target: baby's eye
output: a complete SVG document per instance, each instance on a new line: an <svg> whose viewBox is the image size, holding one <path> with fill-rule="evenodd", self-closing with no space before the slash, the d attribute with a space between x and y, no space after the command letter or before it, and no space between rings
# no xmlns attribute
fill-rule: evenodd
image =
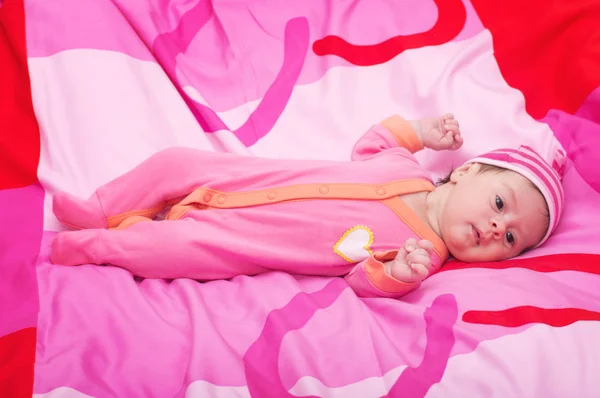
<svg viewBox="0 0 600 398"><path fill-rule="evenodd" d="M496 196L495 200L496 206L499 209L497 210L502 210L504 206L504 204L502 200L499 196Z"/></svg>
<svg viewBox="0 0 600 398"><path fill-rule="evenodd" d="M515 241L514 235L511 232L507 232L506 235L507 242L511 245L513 245Z"/></svg>

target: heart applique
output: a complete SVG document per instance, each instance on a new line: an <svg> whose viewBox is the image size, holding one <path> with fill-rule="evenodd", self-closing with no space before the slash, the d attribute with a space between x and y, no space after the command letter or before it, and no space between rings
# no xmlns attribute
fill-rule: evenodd
<svg viewBox="0 0 600 398"><path fill-rule="evenodd" d="M367 226L356 226L347 230L333 247L335 253L350 263L356 263L364 260L372 254L370 247L373 242L374 237L372 232Z"/></svg>

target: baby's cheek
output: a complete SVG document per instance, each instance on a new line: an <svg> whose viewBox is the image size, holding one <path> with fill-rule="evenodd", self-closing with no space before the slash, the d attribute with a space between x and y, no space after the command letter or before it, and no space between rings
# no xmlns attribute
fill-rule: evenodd
<svg viewBox="0 0 600 398"><path fill-rule="evenodd" d="M455 250L453 253L451 249L450 251L451 255L458 260L461 261L470 263L475 262L486 261L486 252L479 247L475 246L476 247L468 247L461 250Z"/></svg>
<svg viewBox="0 0 600 398"><path fill-rule="evenodd" d="M471 249L472 247L464 236L460 236L457 232L453 234L448 235L445 242L449 249L450 250L461 251L465 251Z"/></svg>
<svg viewBox="0 0 600 398"><path fill-rule="evenodd" d="M473 262L487 261L491 262L504 260L511 257L505 246L501 245L494 246L482 247L477 248L480 249L476 254L476 258L474 258Z"/></svg>

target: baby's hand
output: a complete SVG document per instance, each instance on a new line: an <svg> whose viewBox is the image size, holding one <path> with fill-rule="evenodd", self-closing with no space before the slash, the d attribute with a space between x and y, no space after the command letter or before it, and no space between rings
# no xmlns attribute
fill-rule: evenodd
<svg viewBox="0 0 600 398"><path fill-rule="evenodd" d="M394 260L385 263L386 272L397 280L408 283L413 282L419 282L425 279L430 274L431 264L431 257L434 246L430 241L424 240L418 241L412 238L407 240L403 247L399 250L397 255Z"/></svg>
<svg viewBox="0 0 600 398"><path fill-rule="evenodd" d="M463 145L463 139L460 133L459 124L452 114L448 113L443 116L435 118L424 118L419 121L423 145L428 148L438 151L445 150L457 150Z"/></svg>

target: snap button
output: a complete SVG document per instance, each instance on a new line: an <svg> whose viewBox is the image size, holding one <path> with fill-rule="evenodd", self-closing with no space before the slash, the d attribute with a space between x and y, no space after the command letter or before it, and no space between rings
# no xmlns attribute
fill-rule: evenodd
<svg viewBox="0 0 600 398"><path fill-rule="evenodd" d="M217 200L218 203L223 204L226 202L226 197L221 195L221 196L218 197Z"/></svg>
<svg viewBox="0 0 600 398"><path fill-rule="evenodd" d="M204 199L205 202L210 202L211 198L212 200L212 195L210 193L206 193L208 194L205 194Z"/></svg>
<svg viewBox="0 0 600 398"><path fill-rule="evenodd" d="M267 198L270 200L274 200L276 197L276 193L272 192L270 192L267 194Z"/></svg>
<svg viewBox="0 0 600 398"><path fill-rule="evenodd" d="M319 188L319 192L322 194L325 194L329 192L329 188L326 186L322 186Z"/></svg>
<svg viewBox="0 0 600 398"><path fill-rule="evenodd" d="M386 191L384 190L386 189L380 188L376 190L376 193L381 196L385 195Z"/></svg>

